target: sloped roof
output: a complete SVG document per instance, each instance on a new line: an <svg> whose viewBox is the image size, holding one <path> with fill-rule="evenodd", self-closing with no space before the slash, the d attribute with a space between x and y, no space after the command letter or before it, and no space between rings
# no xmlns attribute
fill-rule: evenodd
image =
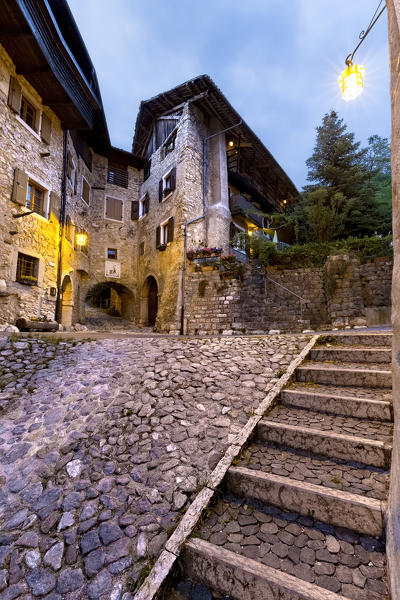
<svg viewBox="0 0 400 600"><path fill-rule="evenodd" d="M228 128L240 122L240 126L234 130L240 136L242 144L250 144L255 153L256 159L255 167L260 170L268 171L270 177L271 169L279 179L285 184L292 195L297 196L298 192L294 184L279 164L257 136L245 122L208 75L201 75L182 84L166 92L160 94L148 100L141 102L136 122L135 131L132 148L133 153L139 156L145 156L148 141L154 119L189 101L193 102L211 117L215 117L221 124L222 128Z"/></svg>

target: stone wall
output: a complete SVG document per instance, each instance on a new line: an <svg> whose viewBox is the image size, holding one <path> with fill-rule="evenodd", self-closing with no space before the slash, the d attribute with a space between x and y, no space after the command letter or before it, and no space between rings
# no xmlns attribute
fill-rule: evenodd
<svg viewBox="0 0 400 600"><path fill-rule="evenodd" d="M393 235L394 255L392 300L393 304L393 385L394 433L388 512L387 517L387 552L391 594L392 600L399 600L400 596L400 292L399 288L400 274L400 206L399 202L400 180L400 75L399 66L400 44L400 0L388 0L387 4L389 31L391 86L392 131L391 140L392 195L393 209Z"/></svg>
<svg viewBox="0 0 400 600"><path fill-rule="evenodd" d="M337 257L330 257L324 268L291 269L279 270L269 267L264 274L260 268L247 267L242 278L221 278L219 271L196 271L191 265L185 286L185 327L188 334L247 332L259 333L273 329L284 331L299 331L311 327L315 329L332 326L341 327L366 324L367 309L374 307L390 308L390 287L388 283L391 270L391 262L375 262L363 265L345 256L339 268Z"/></svg>

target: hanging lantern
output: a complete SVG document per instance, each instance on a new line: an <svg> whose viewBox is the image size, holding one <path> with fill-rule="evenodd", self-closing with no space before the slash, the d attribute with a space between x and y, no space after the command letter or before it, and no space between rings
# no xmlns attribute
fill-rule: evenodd
<svg viewBox="0 0 400 600"><path fill-rule="evenodd" d="M364 67L358 65L354 65L349 61L347 68L341 73L338 83L340 86L342 94L342 98L346 101L352 100L358 97L361 93L363 89L363 85Z"/></svg>
<svg viewBox="0 0 400 600"><path fill-rule="evenodd" d="M87 241L88 237L86 233L77 233L75 237L76 245L82 247L87 245Z"/></svg>

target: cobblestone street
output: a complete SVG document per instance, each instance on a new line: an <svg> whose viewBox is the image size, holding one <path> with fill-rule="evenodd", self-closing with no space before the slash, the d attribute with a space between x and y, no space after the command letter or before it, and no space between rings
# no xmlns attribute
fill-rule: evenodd
<svg viewBox="0 0 400 600"><path fill-rule="evenodd" d="M3 409L0 425L0 600L45 596L50 600L80 598L129 599L137 581L159 553L194 493L199 489L227 446L306 342L306 336L263 336L253 337L189 338L145 337L52 343L30 338L12 342L5 338L0 339L0 405Z"/></svg>

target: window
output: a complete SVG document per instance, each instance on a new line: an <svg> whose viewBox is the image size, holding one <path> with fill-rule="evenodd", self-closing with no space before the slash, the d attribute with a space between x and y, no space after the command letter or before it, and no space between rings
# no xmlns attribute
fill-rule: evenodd
<svg viewBox="0 0 400 600"><path fill-rule="evenodd" d="M145 247L144 242L141 242L139 246L139 255L142 256L144 255Z"/></svg>
<svg viewBox="0 0 400 600"><path fill-rule="evenodd" d="M174 135L166 144L164 148L164 150L165 156L171 152L175 149L175 144L176 136Z"/></svg>
<svg viewBox="0 0 400 600"><path fill-rule="evenodd" d="M149 160L146 164L144 168L144 174L143 181L147 180L150 176L151 168L151 160Z"/></svg>
<svg viewBox="0 0 400 600"><path fill-rule="evenodd" d="M162 202L164 198L170 194L174 190L176 186L176 166L171 169L165 174L159 183L159 202Z"/></svg>
<svg viewBox="0 0 400 600"><path fill-rule="evenodd" d="M30 127L36 132L37 111L29 101L23 96L22 97L20 111L20 116L23 121Z"/></svg>
<svg viewBox="0 0 400 600"><path fill-rule="evenodd" d="M127 167L122 166L109 162L108 169L107 182L118 186L128 188L128 171Z"/></svg>
<svg viewBox="0 0 400 600"><path fill-rule="evenodd" d="M165 250L167 244L173 241L174 237L174 217L170 217L167 221L163 222L161 225L157 227L156 234L156 248L160 250Z"/></svg>
<svg viewBox="0 0 400 600"><path fill-rule="evenodd" d="M18 253L17 264L16 281L26 285L33 285L37 284L38 280L39 263L39 259L22 253Z"/></svg>
<svg viewBox="0 0 400 600"><path fill-rule="evenodd" d="M45 191L41 188L35 183L30 180L29 179L27 188L26 207L34 212L43 216L46 216L45 205L44 201L45 199Z"/></svg>
<svg viewBox="0 0 400 600"><path fill-rule="evenodd" d="M90 199L90 186L87 181L83 176L82 178L82 185L81 196L84 202L88 205L89 205Z"/></svg>
<svg viewBox="0 0 400 600"><path fill-rule="evenodd" d="M70 152L68 152L67 159L67 176L72 189L75 194L76 172L76 165L74 160Z"/></svg>
<svg viewBox="0 0 400 600"><path fill-rule="evenodd" d="M105 208L105 218L116 221L123 221L123 201L119 199L108 197L106 197Z"/></svg>
<svg viewBox="0 0 400 600"><path fill-rule="evenodd" d="M118 254L117 249L113 248L108 248L107 251L107 258L111 260L117 260L118 256Z"/></svg>
<svg viewBox="0 0 400 600"><path fill-rule="evenodd" d="M139 218L141 218L145 216L149 211L149 196L147 192L139 201Z"/></svg>

